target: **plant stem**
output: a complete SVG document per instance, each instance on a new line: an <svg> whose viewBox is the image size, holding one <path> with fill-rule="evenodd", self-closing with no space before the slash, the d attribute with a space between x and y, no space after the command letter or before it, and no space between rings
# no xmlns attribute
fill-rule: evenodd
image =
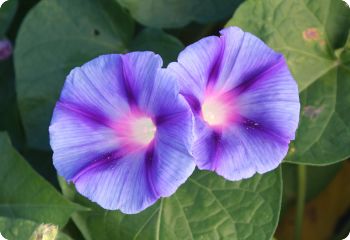
<svg viewBox="0 0 350 240"><path fill-rule="evenodd" d="M302 229L304 213L305 200L306 188L306 180L307 182L306 175L306 166L304 165L298 165L298 186L297 207L296 211L295 230L295 240L301 240L302 236Z"/></svg>

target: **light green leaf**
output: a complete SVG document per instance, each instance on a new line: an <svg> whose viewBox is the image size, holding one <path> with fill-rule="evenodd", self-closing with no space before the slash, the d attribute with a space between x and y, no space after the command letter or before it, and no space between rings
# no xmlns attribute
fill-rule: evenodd
<svg viewBox="0 0 350 240"><path fill-rule="evenodd" d="M3 236L4 237L8 240L26 240L30 239L31 240L35 232L35 231L43 229L44 225L28 220L19 219L15 219L0 217L0 231ZM34 238L34 240L40 239L41 240L71 240L71 238L63 233L59 232L58 233L56 237L57 238L50 238L52 239L44 238Z"/></svg>
<svg viewBox="0 0 350 240"><path fill-rule="evenodd" d="M183 50L184 46L178 39L173 36L168 34L161 30L155 29L147 28L138 34L136 38L132 41L131 45L130 50L135 51L142 51L147 50L152 51L162 56L164 66L173 61L176 61L178 55L181 50Z"/></svg>
<svg viewBox="0 0 350 240"><path fill-rule="evenodd" d="M6 134L0 132L0 160L1 164L0 173L0 216L11 218L18 218L30 220L40 223L50 223L63 227L68 220L71 214L75 211L84 209L83 208L67 200L31 168L27 162L21 157L11 145L9 139Z"/></svg>
<svg viewBox="0 0 350 240"><path fill-rule="evenodd" d="M140 239L144 240L163 239L171 240L180 239L206 239L210 240L221 239L251 239L268 240L272 237L278 221L280 208L282 185L280 168L278 170L262 175L257 175L249 179L237 182L227 181L213 173L198 171L182 186L178 190L173 196L159 200L155 205L136 215L124 215L117 211L108 211L101 208L79 195L61 179L60 181L64 194L72 200L90 207L92 211L73 214L73 219L87 240L97 239L101 240L114 239Z"/></svg>
<svg viewBox="0 0 350 240"><path fill-rule="evenodd" d="M19 106L29 146L41 149L48 149L48 128L54 105L57 99L66 76L71 69L84 63L100 55L126 51L126 46L133 34L134 25L131 19L122 10L114 0L43 0L32 9L26 17L19 32L15 53L15 65Z"/></svg>
<svg viewBox="0 0 350 240"><path fill-rule="evenodd" d="M350 67L349 61L344 61L337 56L337 49L344 46L350 26L350 9L341 0L322 0L318 1L308 0L297 0L293 1L275 0L260 1L256 0L251 0L242 4L228 24L238 26L260 37L271 47L285 54L292 73L299 85L300 97L302 105L300 122L295 141L291 145L287 161L295 163L300 163L314 165L324 165L341 161L350 156ZM250 14L255 17L247 18Z"/></svg>
<svg viewBox="0 0 350 240"><path fill-rule="evenodd" d="M161 28L172 28L184 26L192 21L195 21L201 23L207 23L222 20L230 16L243 0L222 0L218 2L210 0L178 0L174 1L158 0L116 0L123 6L128 9L133 17L142 24L150 27Z"/></svg>

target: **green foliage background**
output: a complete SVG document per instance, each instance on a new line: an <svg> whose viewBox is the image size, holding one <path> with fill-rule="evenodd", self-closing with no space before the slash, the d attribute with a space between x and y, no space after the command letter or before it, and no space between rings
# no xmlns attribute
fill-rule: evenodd
<svg viewBox="0 0 350 240"><path fill-rule="evenodd" d="M280 217L297 203L297 212L302 213L304 203L312 200L320 194L343 166L342 162L350 157L350 9L340 0L222 0L218 1L208 0L50 0L9 0L0 9L0 39L9 38L15 46L13 56L0 62L0 232L8 239L29 239L42 223L57 225L60 229L56 239L207 239L270 239L274 236ZM117 211L107 211L92 203L80 195L62 179L57 180L56 172L53 168L48 138L48 127L53 109L66 76L71 69L102 54L150 50L162 55L165 65L175 60L179 52L187 45L205 36L216 34L225 26L237 26L258 36L274 49L285 55L293 75L298 83L302 105L300 123L295 141L291 144L289 153L281 167L269 173L238 182L230 182L212 173L196 171L190 179L170 198L161 199L155 205L136 215L125 215ZM350 230L350 213L346 211L338 223L341 227L340 234L327 233L335 239L339 239ZM302 214L296 218L296 239L301 238ZM340 199L347 203L350 210L350 199Z"/></svg>

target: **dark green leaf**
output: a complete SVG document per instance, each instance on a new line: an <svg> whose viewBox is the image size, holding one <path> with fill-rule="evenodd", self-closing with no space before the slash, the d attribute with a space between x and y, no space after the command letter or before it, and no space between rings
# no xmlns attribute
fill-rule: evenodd
<svg viewBox="0 0 350 240"><path fill-rule="evenodd" d="M258 1L251 0L241 5L234 16L228 24L240 26L246 31L252 32L261 38L274 49L285 54L290 68L299 85L300 97L302 103L300 124L297 133L296 139L291 146L287 161L314 165L324 165L334 163L346 159L350 154L350 99L349 95L350 89L350 63L341 59L337 53L337 48L344 46L350 26L350 8L346 7L344 2L337 0L322 0L318 1L308 0L300 0L290 1L278 0ZM247 18L251 15L255 16Z"/></svg>
<svg viewBox="0 0 350 240"><path fill-rule="evenodd" d="M218 2L210 0L179 0L175 1L155 0L145 0L141 1L137 0L116 0L123 6L128 9L134 18L142 24L150 27L161 28L171 28L184 26L192 21L203 23L218 21L229 17L243 0L222 0Z"/></svg>
<svg viewBox="0 0 350 240"><path fill-rule="evenodd" d="M21 154L25 159L32 167L35 171L43 177L54 186L58 188L59 187L57 179L57 173L55 168L53 164L52 157L53 154L52 151L43 151L25 148L24 148L20 150Z"/></svg>
<svg viewBox="0 0 350 240"><path fill-rule="evenodd" d="M12 58L8 58L8 59L0 61L0 131L7 131L15 142L16 146L20 145L22 136L19 114L17 105L15 89L14 72L13 62ZM0 9L0 41L4 39L9 26L16 12L17 8L17 0L11 0L4 2Z"/></svg>
<svg viewBox="0 0 350 240"><path fill-rule="evenodd" d="M183 50L184 46L178 39L166 33L161 30L155 29L145 29L135 38L131 44L131 50L136 51L142 51L147 50L152 51L162 56L164 64L164 66L173 61L176 61L178 55L181 50Z"/></svg>
<svg viewBox="0 0 350 240"><path fill-rule="evenodd" d="M83 240L85 239L82 235L80 231L77 227L75 223L74 223L72 219L70 219L63 229L61 231L75 240Z"/></svg>
<svg viewBox="0 0 350 240"><path fill-rule="evenodd" d="M13 65L12 58L8 59L0 62L0 131L7 131L11 137L14 142L15 146L20 146L23 142L23 136L21 123L17 104L15 88L14 69Z"/></svg>
<svg viewBox="0 0 350 240"><path fill-rule="evenodd" d="M122 52L126 50L126 46L133 34L133 22L122 10L114 0L44 0L34 7L26 17L19 32L15 54L15 61L19 106L29 146L42 149L48 149L48 128L54 105L57 99L66 76L72 68L80 65L102 54Z"/></svg>
<svg viewBox="0 0 350 240"><path fill-rule="evenodd" d="M67 222L71 214L77 210L82 210L82 207L72 203L67 200L59 193L47 182L34 171L29 165L14 149L11 145L9 139L6 134L0 132L0 160L1 164L0 173L0 216L12 218L20 218L30 220L41 223L50 223L62 226Z"/></svg>
<svg viewBox="0 0 350 240"><path fill-rule="evenodd" d="M117 211L108 211L101 208L79 195L61 179L61 185L64 193L68 198L90 207L92 211L73 214L73 219L87 240L97 239L101 240L114 239L200 239L252 239L267 240L271 238L277 224L280 208L282 186L280 168L275 171L262 175L257 175L252 178L238 182L227 181L213 173L198 171L182 186L178 190L175 195L159 200L155 205L136 215L124 215Z"/></svg>
<svg viewBox="0 0 350 240"><path fill-rule="evenodd" d="M3 4L0 9L0 39L4 38L10 24L16 12L18 3L17 0L9 0L4 3Z"/></svg>

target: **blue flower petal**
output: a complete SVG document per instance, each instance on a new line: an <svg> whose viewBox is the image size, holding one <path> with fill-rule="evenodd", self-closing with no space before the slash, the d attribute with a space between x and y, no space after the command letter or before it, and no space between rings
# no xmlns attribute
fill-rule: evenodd
<svg viewBox="0 0 350 240"><path fill-rule="evenodd" d="M107 209L118 209L125 213L137 213L154 203L157 199L171 195L192 173L195 166L191 152L193 137L193 117L190 107L179 92L175 78L170 72L161 68L162 62L159 56L149 52L136 52L131 54L119 55L105 55L93 60L79 68L74 69L67 78L60 99L57 104L53 116L50 128L50 140L54 155L54 164L59 174L68 180L74 182L77 189L80 193ZM151 141L144 141L143 136L151 134ZM147 125L143 124L144 119L148 119Z"/></svg>
<svg viewBox="0 0 350 240"><path fill-rule="evenodd" d="M288 150L288 143L294 139L299 119L300 104L297 85L292 76L282 55L275 52L258 38L235 27L230 27L221 31L221 37L207 37L187 47L180 55L177 62L170 64L168 68L176 74L180 87L180 91L191 106L196 120L195 125L196 140L194 146L194 155L197 166L202 169L215 171L229 180L238 180L250 177L255 173L264 173L277 167L285 156Z"/></svg>

